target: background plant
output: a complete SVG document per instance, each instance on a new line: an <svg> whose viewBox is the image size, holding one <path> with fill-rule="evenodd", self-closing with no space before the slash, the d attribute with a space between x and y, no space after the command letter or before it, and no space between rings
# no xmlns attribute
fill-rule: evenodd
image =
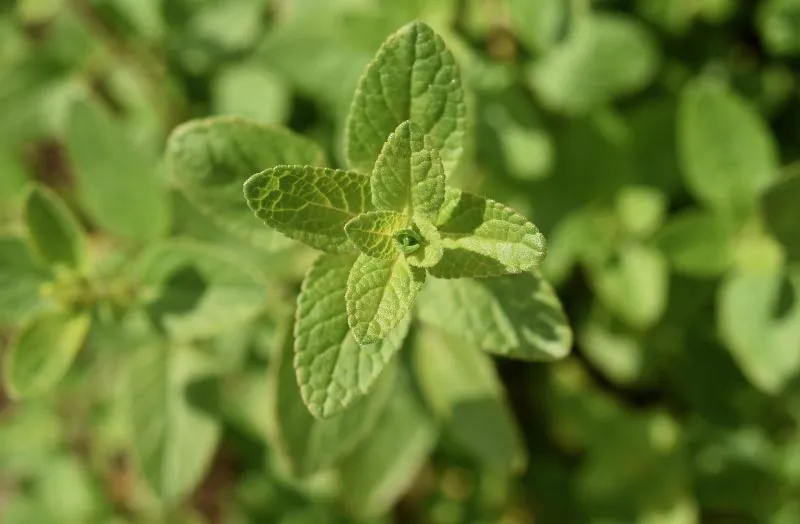
<svg viewBox="0 0 800 524"><path fill-rule="evenodd" d="M0 7L0 305L4 390L0 414L0 515L3 522L445 522L797 522L797 379L800 343L798 292L797 70L799 5L792 0L403 1L21 0ZM358 80L386 37L415 19L435 29L461 69L464 99L463 153L440 151L449 185L505 203L536 224L549 241L541 272L486 279L426 280L405 342L367 395L338 416L318 420L310 414L297 385L291 334L297 296L308 267L343 279L343 267L312 265L317 255L263 226L243 204L242 180L270 166L297 164L369 171L385 140L368 140L364 152L347 152L348 116ZM560 306L548 282L554 282L576 334L570 356L556 363L532 364L486 355L563 356L570 345ZM169 133L180 125L205 154L177 156ZM409 114L382 129L386 136L406 119L425 125ZM183 123L212 115L214 125Z"/></svg>

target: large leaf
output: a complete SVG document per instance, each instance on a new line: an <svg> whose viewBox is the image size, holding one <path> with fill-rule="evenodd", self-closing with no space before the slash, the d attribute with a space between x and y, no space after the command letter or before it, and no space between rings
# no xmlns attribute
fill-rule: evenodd
<svg viewBox="0 0 800 524"><path fill-rule="evenodd" d="M40 295L40 287L48 277L47 273L31 256L28 247L22 239L11 237L0 237L0 325L21 323L24 319L43 305L43 301Z"/></svg>
<svg viewBox="0 0 800 524"><path fill-rule="evenodd" d="M400 256L393 260L376 259L361 253L350 270L345 294L348 322L356 341L361 345L371 344L384 338L404 319L411 308L418 292L425 280L425 271L411 266Z"/></svg>
<svg viewBox="0 0 800 524"><path fill-rule="evenodd" d="M553 288L536 272L494 278L475 280L467 279L447 280L431 279L420 294L418 312L422 321L438 327L454 336L501 356L530 361L552 360L564 357L571 349L572 333L559 300Z"/></svg>
<svg viewBox="0 0 800 524"><path fill-rule="evenodd" d="M175 338L183 340L208 337L226 331L255 317L266 305L267 289L258 272L226 252L192 242L174 242L155 245L143 254L135 269L139 284L143 290L142 295L149 298L147 305L148 311L157 326Z"/></svg>
<svg viewBox="0 0 800 524"><path fill-rule="evenodd" d="M459 72L453 56L446 48L441 38L428 26L420 22L411 22L388 38L361 77L348 115L346 147L349 163L356 170L367 173L371 171L389 135L404 121L411 120L430 136L433 147L439 150L445 173L449 176L456 168L462 155L466 121L465 116L466 110Z"/></svg>
<svg viewBox="0 0 800 524"><path fill-rule="evenodd" d="M272 419L270 439L292 475L302 478L333 466L353 450L370 434L384 409L395 382L395 371L391 365L381 376L370 395L364 397L348 410L322 420L313 417L300 394L293 362L293 338L289 329L285 329L270 363L270 373L274 394L269 396L268 412Z"/></svg>
<svg viewBox="0 0 800 524"><path fill-rule="evenodd" d="M166 155L172 177L189 200L226 232L264 249L277 249L285 247L290 243L282 236L266 228L255 220L242 201L242 185L254 174L281 164L302 164L325 165L324 153L312 142L287 130L263 125L245 119L228 117L216 117L207 119L192 121L177 128L169 138Z"/></svg>
<svg viewBox="0 0 800 524"><path fill-rule="evenodd" d="M3 367L3 375L5 388L12 397L19 398L31 397L44 394L54 387L68 371L85 340L92 320L88 313L76 313L60 311L48 311L30 319L23 327L4 356Z"/></svg>
<svg viewBox="0 0 800 524"><path fill-rule="evenodd" d="M427 402L442 422L451 439L477 461L479 465L495 472L508 473L524 469L527 458L520 431L513 417L491 358L474 346L458 342L430 328L420 330L413 352L413 366L423 394Z"/></svg>
<svg viewBox="0 0 800 524"><path fill-rule="evenodd" d="M410 314L382 341L359 347L349 329L345 304L345 293L349 272L357 257L350 255L325 255L317 260L306 276L298 299L294 333L294 364L301 395L309 410L315 416L321 418L330 417L347 408L362 396L369 393L385 367L401 346L409 328Z"/></svg>
<svg viewBox="0 0 800 524"><path fill-rule="evenodd" d="M796 175L783 180L771 187L763 196L761 204L766 224L773 236L782 244L789 259L795 262L800 261L800 236L798 229L800 222L800 176Z"/></svg>
<svg viewBox="0 0 800 524"><path fill-rule="evenodd" d="M132 361L127 382L127 397L133 455L142 474L153 491L170 505L180 502L199 482L210 464L220 436L219 423L190 404L187 390L191 384L213 373L211 362L192 347L154 344L142 348Z"/></svg>
<svg viewBox="0 0 800 524"><path fill-rule="evenodd" d="M131 141L121 124L115 121L97 103L79 102L72 108L66 134L68 154L73 165L79 194L92 217L103 228L111 233L141 241L151 240L164 234L169 226L169 208L165 184L159 177L158 159L153 155L149 155Z"/></svg>
<svg viewBox="0 0 800 524"><path fill-rule="evenodd" d="M686 183L697 198L714 209L731 214L737 214L750 210L763 189L776 179L779 167L776 146L767 125L753 108L743 99L718 81L707 79L698 79L686 85L682 94L678 115L679 151Z"/></svg>
<svg viewBox="0 0 800 524"><path fill-rule="evenodd" d="M63 266L67 268L80 270L85 269L88 263L88 252L83 230L78 222L66 205L56 194L42 186L38 186L31 191L27 199L25 207L25 219L29 243L32 252L41 263L50 266Z"/></svg>
<svg viewBox="0 0 800 524"><path fill-rule="evenodd" d="M517 212L495 201L449 188L437 222L445 253L438 264L431 268L431 274L439 278L490 277L523 272L538 266L546 252L545 238L536 227Z"/></svg>
<svg viewBox="0 0 800 524"><path fill-rule="evenodd" d="M407 215L390 211L374 211L357 216L345 224L345 233L352 243L363 253L375 258L394 260L400 255L397 244L396 234L408 228L411 221Z"/></svg>
<svg viewBox="0 0 800 524"><path fill-rule="evenodd" d="M420 127L411 121L407 121L400 124L388 138L377 160L371 176L372 202L377 209L394 211L408 215L418 215L430 220L434 220L443 202L445 187L445 178L444 171L438 151L434 149L432 139L424 133Z"/></svg>
<svg viewBox="0 0 800 524"><path fill-rule="evenodd" d="M287 236L321 250L336 253L350 252L354 248L343 231L347 222L362 213L368 211L371 206L370 198L369 177L354 172L307 166L278 166L253 175L244 183L244 192L247 203L258 218Z"/></svg>

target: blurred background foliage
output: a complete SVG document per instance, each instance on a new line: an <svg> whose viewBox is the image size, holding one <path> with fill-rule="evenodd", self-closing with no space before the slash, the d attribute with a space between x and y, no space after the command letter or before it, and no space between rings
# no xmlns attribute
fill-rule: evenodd
<svg viewBox="0 0 800 524"><path fill-rule="evenodd" d="M0 343L33 338L23 326L51 302L96 304L90 317L47 316L36 341L60 355L81 351L65 379L51 392L23 402L0 395L0 521L5 524L172 523L208 524L365 522L675 524L800 522L800 91L800 0L2 0L0 19ZM444 404L470 381L489 391L501 419L453 417L444 426L403 433L429 415L404 395L388 402L410 422L406 428L377 425L352 453L330 428L314 428L346 457L337 477L323 473L301 480L282 464L276 431L299 420L273 420L267 408L278 387L297 387L282 378L281 330L311 253L283 240L254 245L229 236L177 192L161 158L167 134L189 118L228 113L291 128L322 144L332 164L342 166L343 119L360 73L385 37L413 18L438 30L458 58L471 101L471 153L455 183L510 204L535 221L551 242L543 273L554 283L574 328L572 356L553 364L532 365L503 360L470 362L472 347L441 332L420 328L406 354L412 366L439 367L452 375L452 385L420 384ZM415 443L391 471L373 467L392 458L396 438ZM130 451L160 445L154 463L134 464ZM22 239L27 230L45 242L28 251ZM144 326L151 323L165 335L155 343ZM45 372L58 376L58 358ZM52 260L72 270L49 270Z"/></svg>

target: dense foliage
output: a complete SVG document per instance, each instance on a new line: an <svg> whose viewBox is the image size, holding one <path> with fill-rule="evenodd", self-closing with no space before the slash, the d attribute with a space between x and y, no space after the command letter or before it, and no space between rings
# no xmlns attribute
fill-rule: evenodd
<svg viewBox="0 0 800 524"><path fill-rule="evenodd" d="M0 5L0 522L11 524L463 523L800 523L800 0L20 0Z"/></svg>

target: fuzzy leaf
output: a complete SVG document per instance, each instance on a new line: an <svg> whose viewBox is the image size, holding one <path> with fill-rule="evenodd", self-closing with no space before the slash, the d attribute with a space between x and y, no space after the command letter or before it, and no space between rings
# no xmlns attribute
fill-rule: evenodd
<svg viewBox="0 0 800 524"><path fill-rule="evenodd" d="M83 230L77 220L63 201L49 189L40 186L34 188L30 193L27 199L24 212L29 244L32 252L41 263L50 266L62 266L72 269L84 269L88 263L88 252Z"/></svg>
<svg viewBox="0 0 800 524"><path fill-rule="evenodd" d="M283 236L258 223L242 202L242 185L254 174L278 165L295 164L325 165L324 153L316 144L289 131L256 123L242 118L217 117L187 122L173 131L168 142L166 155L171 175L184 195L217 225L226 232L263 249L277 250L291 243Z"/></svg>
<svg viewBox="0 0 800 524"><path fill-rule="evenodd" d="M428 26L420 22L412 22L402 28L386 40L360 79L348 116L346 146L349 163L356 170L366 173L371 172L387 138L403 121L411 120L430 136L434 148L439 150L445 173L449 176L456 168L462 155L466 124L464 99L459 72L453 56L446 48L441 38Z"/></svg>
<svg viewBox="0 0 800 524"><path fill-rule="evenodd" d="M443 166L437 150L433 149L433 141L419 126L409 120L399 125L388 138L378 158L371 176L372 201L377 209L394 211L408 215L418 215L430 220L434 220L443 201L445 188L445 178Z"/></svg>
<svg viewBox="0 0 800 524"><path fill-rule="evenodd" d="M357 259L350 272L347 284L346 301L348 323L358 344L363 345L372 343L383 339L400 323L410 310L416 296L425 279L425 271L409 266L403 257L398 257L394 260L375 259L361 253Z"/></svg>
<svg viewBox="0 0 800 524"><path fill-rule="evenodd" d="M369 210L371 205L370 198L369 177L354 172L307 166L277 166L252 176L244 183L244 193L248 204L258 218L287 236L305 243L314 248L334 253L344 253L352 250L353 246L344 232L344 226L351 219Z"/></svg>
<svg viewBox="0 0 800 524"><path fill-rule="evenodd" d="M352 243L363 253L372 257L389 260L393 260L400 255L397 245L396 234L409 226L410 218L405 215L390 211L376 211L359 215L345 224L345 233Z"/></svg>
<svg viewBox="0 0 800 524"><path fill-rule="evenodd" d="M406 260L413 266L425 268L430 268L436 265L441 259L443 255L443 243L436 227L429 221L418 216L414 221L414 231L419 234L421 239L420 248L410 253L406 254Z"/></svg>
<svg viewBox="0 0 800 524"><path fill-rule="evenodd" d="M443 257L431 270L431 275L442 278L490 277L523 272L538 266L546 252L545 239L537 227L513 210L495 201L449 188L437 222L444 249Z"/></svg>
<svg viewBox="0 0 800 524"><path fill-rule="evenodd" d="M410 325L410 314L384 339L375 343L363 346L357 344L349 329L345 304L345 294L349 273L356 259L355 255L325 255L320 256L305 277L298 299L294 333L294 365L301 394L309 410L317 418L328 418L346 409L362 396L370 392L387 364L402 345Z"/></svg>

